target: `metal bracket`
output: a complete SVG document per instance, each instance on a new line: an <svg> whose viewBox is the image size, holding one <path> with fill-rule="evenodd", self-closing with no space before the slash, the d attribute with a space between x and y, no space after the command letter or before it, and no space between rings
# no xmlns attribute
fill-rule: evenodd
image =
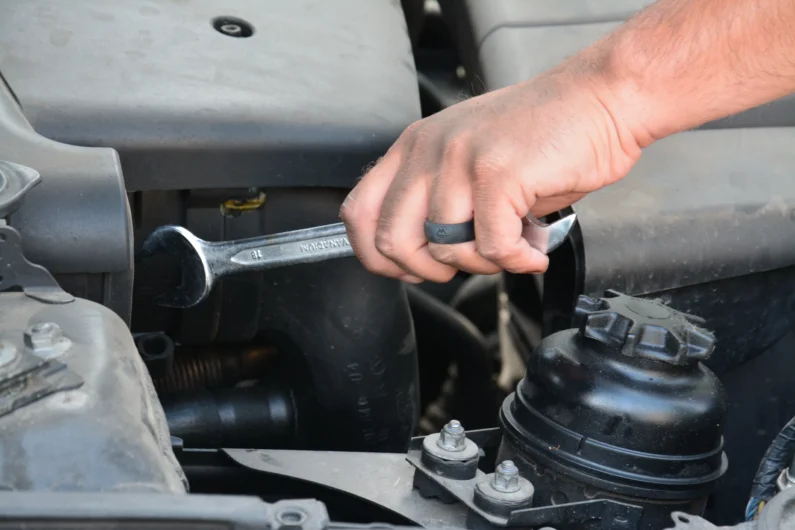
<svg viewBox="0 0 795 530"><path fill-rule="evenodd" d="M57 392L75 389L83 385L84 381L81 377L72 371L63 363L53 359L47 360L27 351L22 351L16 356L13 345L4 343L2 350L13 354L12 358L6 359L0 374L0 416L4 416L20 408Z"/></svg>
<svg viewBox="0 0 795 530"><path fill-rule="evenodd" d="M473 494L477 483L485 478L485 473L479 469L475 478L467 480L458 480L437 474L423 463L422 454L419 444L413 441L407 457L408 462L415 468L414 484L423 496L436 498L447 503L457 501L463 504L471 511L495 526L502 527L528 527L535 528L544 526L563 527L579 525L595 520L601 521L601 526L595 527L603 530L616 529L628 530L637 528L643 511L641 507L608 499L604 499L530 508L522 508L509 511L507 516L497 515L488 512L475 504ZM488 433L484 430L477 434L485 440Z"/></svg>
<svg viewBox="0 0 795 530"><path fill-rule="evenodd" d="M242 530L324 530L331 527L325 505L317 501L300 499L280 501L270 505L255 497L220 495L178 495L159 493L95 492L54 492L50 491L12 492L0 492L0 512L13 528L161 528L185 529L191 528ZM356 525L336 525L338 529L355 529Z"/></svg>
<svg viewBox="0 0 795 530"><path fill-rule="evenodd" d="M40 174L35 170L29 167L6 161L0 160L0 218L4 218L17 210L25 194L30 190L41 182Z"/></svg>
<svg viewBox="0 0 795 530"><path fill-rule="evenodd" d="M7 225L0 225L0 291L4 291L14 287L20 287L25 294L29 297L45 303L56 304L64 304L74 301L74 297L62 290L60 286L47 269L41 266L29 262L23 255L21 243L21 236L17 230Z"/></svg>
<svg viewBox="0 0 795 530"><path fill-rule="evenodd" d="M20 233L3 220L0 223L0 292L16 287L20 287L27 296L45 303L60 304L72 302L75 298L63 291L48 270L41 266L29 262L23 255ZM26 193L41 182L40 174L32 168L6 161L0 160L0 218L4 219L18 209Z"/></svg>

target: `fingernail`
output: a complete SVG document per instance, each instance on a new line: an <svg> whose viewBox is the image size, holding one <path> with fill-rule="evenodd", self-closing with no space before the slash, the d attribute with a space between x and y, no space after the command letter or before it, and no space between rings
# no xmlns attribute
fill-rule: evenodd
<svg viewBox="0 0 795 530"><path fill-rule="evenodd" d="M416 284L422 283L424 281L420 278L412 275L405 275L401 277L400 276L400 280L407 283Z"/></svg>

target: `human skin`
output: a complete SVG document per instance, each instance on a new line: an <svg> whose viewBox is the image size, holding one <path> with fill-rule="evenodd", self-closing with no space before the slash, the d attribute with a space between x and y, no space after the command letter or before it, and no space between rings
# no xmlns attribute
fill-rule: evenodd
<svg viewBox="0 0 795 530"><path fill-rule="evenodd" d="M504 270L516 273L539 273L547 270L548 257L531 247L522 235L527 214L541 216L566 207L589 193L622 179L642 155L642 149L663 137L768 102L795 91L795 0L659 0L597 43L534 79L461 102L410 126L350 193L339 212L357 256L369 271L410 282L450 280L458 270L489 275ZM461 223L475 218L475 242L452 245L429 244L423 232L426 219L438 223Z"/></svg>

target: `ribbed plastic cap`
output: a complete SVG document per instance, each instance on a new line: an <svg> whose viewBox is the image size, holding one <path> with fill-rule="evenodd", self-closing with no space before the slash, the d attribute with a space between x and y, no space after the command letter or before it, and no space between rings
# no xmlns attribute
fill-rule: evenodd
<svg viewBox="0 0 795 530"><path fill-rule="evenodd" d="M580 296L575 309L575 316L580 318L579 334L583 337L595 341L629 356L651 359L677 365L684 365L707 359L714 352L716 339L711 333L699 326L704 320L666 307L659 301L629 297L614 291L607 291L604 298L594 298Z"/></svg>

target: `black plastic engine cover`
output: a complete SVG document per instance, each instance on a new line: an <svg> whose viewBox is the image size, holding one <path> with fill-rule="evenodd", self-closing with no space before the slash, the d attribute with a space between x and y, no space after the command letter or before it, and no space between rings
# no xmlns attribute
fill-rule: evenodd
<svg viewBox="0 0 795 530"><path fill-rule="evenodd" d="M0 69L13 87L31 124L43 135L70 144L115 147L120 153L128 191L289 186L350 186L366 166L382 154L408 124L420 118L420 105L414 64L404 16L398 0L256 0L180 2L169 0L141 0L120 2L31 0L0 4ZM239 18L248 37L230 37L214 28L219 18Z"/></svg>

